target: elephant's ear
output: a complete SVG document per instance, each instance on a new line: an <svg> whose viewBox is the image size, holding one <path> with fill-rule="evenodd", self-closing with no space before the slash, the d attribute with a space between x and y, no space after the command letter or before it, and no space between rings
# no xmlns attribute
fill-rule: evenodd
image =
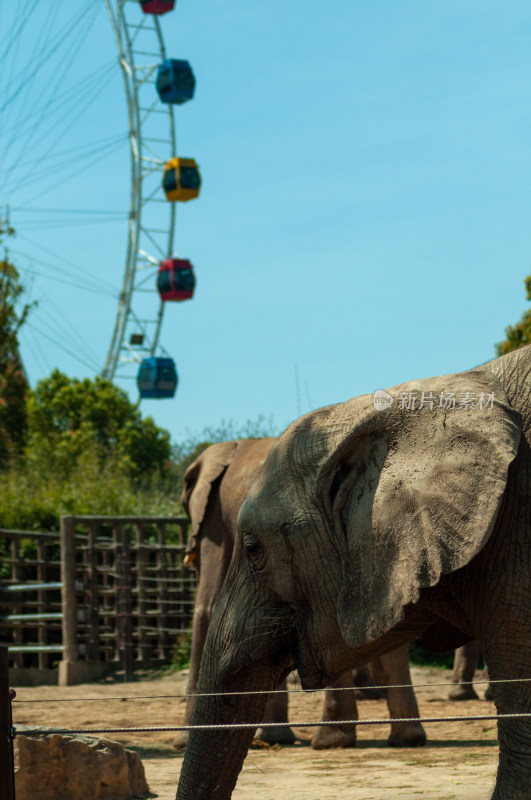
<svg viewBox="0 0 531 800"><path fill-rule="evenodd" d="M403 618L405 605L417 602L421 588L434 586L442 575L463 567L481 550L493 529L507 480L508 467L518 451L521 427L521 416L509 406L502 386L492 373L479 369L467 373L406 383L389 390L394 404L383 411L375 411L372 395L354 399L350 414L360 422L341 438L329 463L329 482L333 523L345 532L347 549L343 583L338 599L338 620L346 643L354 648L381 636Z"/></svg>
<svg viewBox="0 0 531 800"><path fill-rule="evenodd" d="M181 498L184 509L191 521L191 526L186 550L187 554L195 553L201 524L204 519L213 483L222 476L224 472L232 462L237 445L236 440L212 445L205 450L186 470L183 483L183 490Z"/></svg>

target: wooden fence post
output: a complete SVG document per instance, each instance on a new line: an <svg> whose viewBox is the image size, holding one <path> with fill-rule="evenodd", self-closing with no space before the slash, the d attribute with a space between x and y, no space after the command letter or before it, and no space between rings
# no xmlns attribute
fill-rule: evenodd
<svg viewBox="0 0 531 800"><path fill-rule="evenodd" d="M11 697L9 687L8 648L0 645L0 763L2 767L0 771L0 800L15 800L14 769L13 744L11 710Z"/></svg>
<svg viewBox="0 0 531 800"><path fill-rule="evenodd" d="M68 685L72 682L71 675L73 669L69 666L78 661L77 624L76 577L75 528L75 516L61 516L60 529L62 594L62 623L63 657L60 665L59 680L59 685Z"/></svg>
<svg viewBox="0 0 531 800"><path fill-rule="evenodd" d="M159 611L157 620L159 657L165 660L171 656L171 648L169 635L168 631L169 625L168 617L169 613L168 570L168 558L166 546L166 530L164 522L159 520L156 524L157 526L157 539L158 543L157 556L157 586L158 584L157 598L159 606Z"/></svg>
<svg viewBox="0 0 531 800"><path fill-rule="evenodd" d="M141 521L136 524L136 550L137 554L136 571L137 593L138 623L139 658L142 663L142 668L147 668L149 664L150 645L148 639L148 630L149 620L147 615L148 599L147 585L148 575L147 569L148 559L147 550L145 544L145 530L144 523Z"/></svg>
<svg viewBox="0 0 531 800"><path fill-rule="evenodd" d="M134 667L134 654L132 612L131 581L131 559L130 536L129 531L125 525L121 529L121 598L122 632L123 661L124 673L124 681L130 681L133 679Z"/></svg>
<svg viewBox="0 0 531 800"><path fill-rule="evenodd" d="M14 584L19 584L23 582L22 574L22 566L20 556L20 541L17 539L11 539L11 582ZM13 630L13 645L21 646L24 644L23 637L23 631L18 627ZM21 652L11 654L16 667L22 668L24 665L24 654ZM11 605L12 613L18 614L23 613L23 606L18 602Z"/></svg>
<svg viewBox="0 0 531 800"><path fill-rule="evenodd" d="M93 662L98 662L100 654L100 623L98 610L99 598L98 575L97 549L98 523L94 521L87 522L88 532L88 539L85 554L85 564L88 575L88 595L90 600L90 604L88 608L88 635L86 647L87 647L87 660Z"/></svg>

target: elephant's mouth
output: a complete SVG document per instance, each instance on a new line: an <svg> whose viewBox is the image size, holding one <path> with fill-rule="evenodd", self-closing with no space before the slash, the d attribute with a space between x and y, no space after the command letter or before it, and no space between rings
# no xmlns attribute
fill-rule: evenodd
<svg viewBox="0 0 531 800"><path fill-rule="evenodd" d="M297 616L296 633L296 650L295 665L300 678L302 687L309 690L323 688L330 685L348 668L352 655L341 636L339 630L334 627L329 618L323 617L318 617L314 614L301 613Z"/></svg>
<svg viewBox="0 0 531 800"><path fill-rule="evenodd" d="M331 683L331 677L328 673L325 667L325 661L322 648L311 643L299 635L297 635L295 664L301 683L302 688L306 690L318 689L323 688Z"/></svg>

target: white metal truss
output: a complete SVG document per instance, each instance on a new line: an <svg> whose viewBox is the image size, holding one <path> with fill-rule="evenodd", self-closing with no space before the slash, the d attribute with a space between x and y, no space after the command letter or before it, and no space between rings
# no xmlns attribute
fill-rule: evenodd
<svg viewBox="0 0 531 800"><path fill-rule="evenodd" d="M139 362L146 357L156 355L164 309L156 288L156 276L159 261L172 256L176 217L176 204L167 202L162 187L163 165L177 153L173 106L159 101L155 86L157 66L167 58L160 25L156 16L143 14L138 0L105 0L114 30L125 87L128 112L131 159L131 199L125 268L114 331L102 375L107 378L136 378Z"/></svg>

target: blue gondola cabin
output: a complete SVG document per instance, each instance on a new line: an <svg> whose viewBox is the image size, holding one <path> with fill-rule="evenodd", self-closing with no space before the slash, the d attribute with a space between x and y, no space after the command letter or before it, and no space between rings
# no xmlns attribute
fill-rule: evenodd
<svg viewBox="0 0 531 800"><path fill-rule="evenodd" d="M173 359L166 357L150 357L143 360L140 366L137 378L137 384L141 399L153 399L172 398L175 394L178 382L178 378L176 368Z"/></svg>
<svg viewBox="0 0 531 800"><path fill-rule="evenodd" d="M195 90L195 77L191 67L188 61L184 60L167 59L160 64L157 71L156 84L156 89L160 99L162 102L172 104L181 104L193 98Z"/></svg>
<svg viewBox="0 0 531 800"><path fill-rule="evenodd" d="M182 158L174 157L165 164L162 183L165 194L168 201L174 202L178 201L185 202L198 197L201 183L201 178L196 161L191 158Z"/></svg>
<svg viewBox="0 0 531 800"><path fill-rule="evenodd" d="M193 297L196 281L192 265L189 260L181 259L166 259L160 263L157 278L157 288L162 301L184 301Z"/></svg>
<svg viewBox="0 0 531 800"><path fill-rule="evenodd" d="M161 15L173 10L175 5L175 0L140 0L140 4L144 13L146 14Z"/></svg>

